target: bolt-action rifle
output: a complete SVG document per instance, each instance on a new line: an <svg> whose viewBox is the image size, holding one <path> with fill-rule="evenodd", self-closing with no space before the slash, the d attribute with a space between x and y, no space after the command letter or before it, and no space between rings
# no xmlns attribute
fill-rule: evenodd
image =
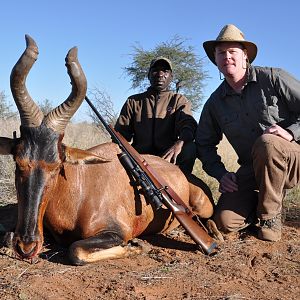
<svg viewBox="0 0 300 300"><path fill-rule="evenodd" d="M209 236L206 230L201 227L193 218L195 215L175 192L157 173L137 151L129 144L125 138L110 125L109 126L86 95L85 99L110 135L112 139L121 148L121 153L119 156L120 161L124 167L135 179L138 185L140 185L144 193L157 209L164 205L171 210L175 217L188 233L197 245L207 254L211 253L217 245L213 238Z"/></svg>

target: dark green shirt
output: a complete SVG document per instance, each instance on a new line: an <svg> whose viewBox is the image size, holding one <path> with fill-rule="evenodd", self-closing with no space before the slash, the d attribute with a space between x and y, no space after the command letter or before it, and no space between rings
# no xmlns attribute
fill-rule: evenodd
<svg viewBox="0 0 300 300"><path fill-rule="evenodd" d="M240 94L235 92L225 80L210 97L205 104L200 119L196 135L196 139L198 158L203 162L203 168L209 175L214 177L218 180L227 172L217 153L217 147L224 134L234 149L238 156L238 161L240 165L247 164L252 164L251 150L255 141L263 132L268 127L274 124L277 124L292 133L296 141L300 141L300 82L282 69L262 67L250 67L248 71L247 83Z"/></svg>

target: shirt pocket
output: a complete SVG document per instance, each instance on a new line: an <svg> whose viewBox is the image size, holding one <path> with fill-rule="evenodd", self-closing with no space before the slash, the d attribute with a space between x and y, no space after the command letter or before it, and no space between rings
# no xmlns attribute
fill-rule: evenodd
<svg viewBox="0 0 300 300"><path fill-rule="evenodd" d="M238 113L232 113L229 115L224 115L220 117L221 123L221 128L223 128L224 132L224 133L227 137L238 136L241 129L240 126L239 118Z"/></svg>
<svg viewBox="0 0 300 300"><path fill-rule="evenodd" d="M258 121L263 123L269 125L269 126L277 122L279 118L278 102L278 98L275 96L267 96L269 97L264 97L259 101L258 101L254 104L256 108Z"/></svg>

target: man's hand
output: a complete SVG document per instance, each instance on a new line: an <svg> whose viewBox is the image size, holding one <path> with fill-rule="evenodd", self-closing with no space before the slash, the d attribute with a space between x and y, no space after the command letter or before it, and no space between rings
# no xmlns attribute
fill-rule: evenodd
<svg viewBox="0 0 300 300"><path fill-rule="evenodd" d="M274 124L264 130L263 134L273 134L283 138L284 139L290 142L291 141L294 139L293 135L289 132L278 125L276 124Z"/></svg>
<svg viewBox="0 0 300 300"><path fill-rule="evenodd" d="M171 163L176 164L177 157L180 153L182 149L184 142L182 140L178 140L172 147L168 149L164 155L161 157Z"/></svg>
<svg viewBox="0 0 300 300"><path fill-rule="evenodd" d="M222 193L233 192L238 191L237 179L236 174L232 172L227 172L229 173L224 174L220 180L219 185L219 192Z"/></svg>

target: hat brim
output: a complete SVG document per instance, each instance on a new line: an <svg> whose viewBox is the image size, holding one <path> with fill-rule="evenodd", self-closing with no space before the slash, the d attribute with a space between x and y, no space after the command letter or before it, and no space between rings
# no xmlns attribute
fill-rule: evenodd
<svg viewBox="0 0 300 300"><path fill-rule="evenodd" d="M244 46L247 51L247 55L250 63L252 63L256 57L257 53L257 47L254 43L247 41L243 40L239 41L238 40L232 41L226 40L228 41L222 41L210 40L212 41L207 41L203 43L203 47L209 59L216 65L215 59L215 55L214 54L216 45L222 43L226 43L231 42L240 43Z"/></svg>

